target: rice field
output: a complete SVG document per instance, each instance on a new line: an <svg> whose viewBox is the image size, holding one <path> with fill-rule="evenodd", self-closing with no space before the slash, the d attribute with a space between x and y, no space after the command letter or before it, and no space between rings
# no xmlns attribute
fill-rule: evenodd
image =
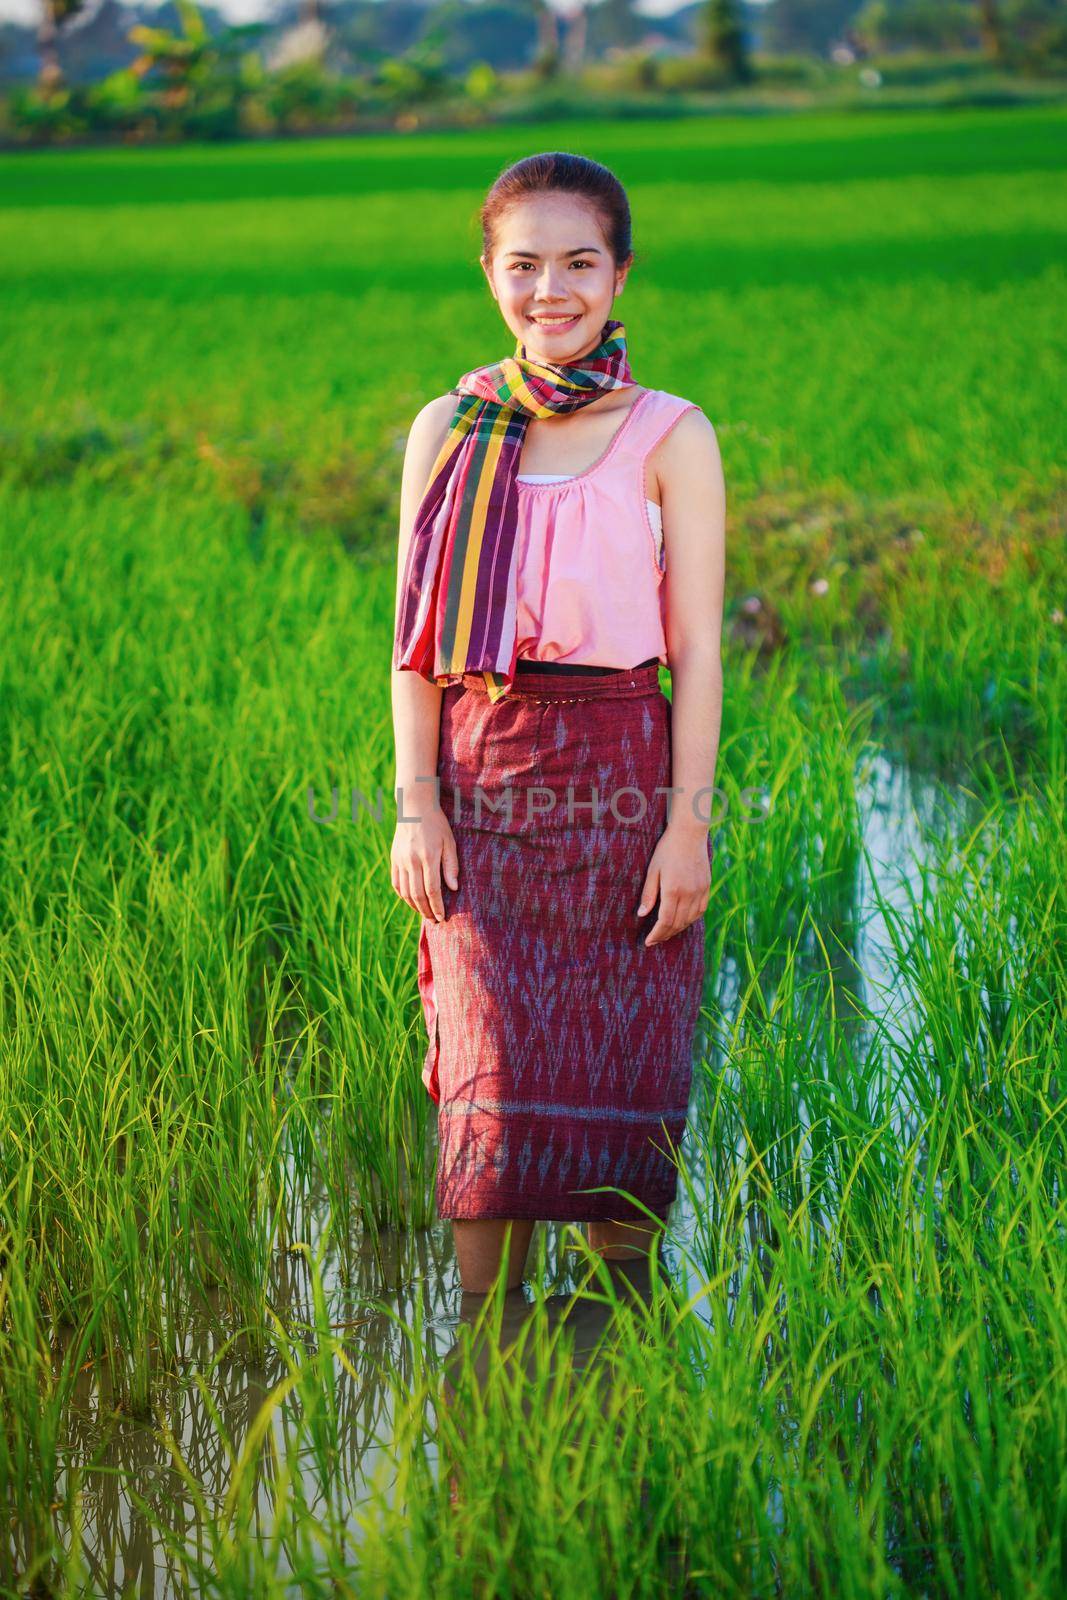
<svg viewBox="0 0 1067 1600"><path fill-rule="evenodd" d="M0 766L5 803L0 884L0 1590L2 1595L675 1597L1058 1597L1067 1579L1067 1245L1064 422L1067 112L1038 108L502 128L468 133L0 156ZM389 677L400 465L408 425L424 401L511 347L477 265L476 208L497 171L523 153L574 148L612 165L632 198L637 262L618 305L637 381L697 400L719 431L729 499L725 688L704 998L678 1197L661 1269L594 1261L575 1227L539 1225L523 1290L481 1301L460 1292L448 1227L433 1214L434 1115L418 1076L426 1041L416 987L417 917L391 891L392 771Z"/></svg>

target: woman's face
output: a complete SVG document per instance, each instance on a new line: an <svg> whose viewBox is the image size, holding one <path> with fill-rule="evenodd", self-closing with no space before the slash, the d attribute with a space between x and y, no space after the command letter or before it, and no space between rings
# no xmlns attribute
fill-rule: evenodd
<svg viewBox="0 0 1067 1600"><path fill-rule="evenodd" d="M508 328L525 347L527 358L556 364L575 361L597 348L614 299L625 283L628 266L616 268L597 214L582 196L555 191L513 203L498 221L492 259L479 258Z"/></svg>

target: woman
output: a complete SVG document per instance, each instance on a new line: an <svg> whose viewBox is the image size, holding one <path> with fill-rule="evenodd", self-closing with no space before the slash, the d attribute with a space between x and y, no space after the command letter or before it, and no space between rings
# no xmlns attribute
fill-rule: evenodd
<svg viewBox="0 0 1067 1600"><path fill-rule="evenodd" d="M420 915L419 984L430 1042L422 1078L438 1107L437 1211L452 1221L463 1291L486 1293L507 1250L507 1289L519 1285L536 1220L587 1222L590 1248L623 1260L654 1248L677 1190L671 1151L683 1136L704 967L704 915L710 890L710 804L720 727L725 493L715 429L694 403L633 381L622 323L610 317L632 263L629 204L617 178L599 163L555 152L523 159L496 179L482 208L482 269L516 347L516 356L474 370L420 412L410 429L404 468L392 685L399 819L392 847L392 886ZM658 663L671 666L673 705L659 689Z"/></svg>

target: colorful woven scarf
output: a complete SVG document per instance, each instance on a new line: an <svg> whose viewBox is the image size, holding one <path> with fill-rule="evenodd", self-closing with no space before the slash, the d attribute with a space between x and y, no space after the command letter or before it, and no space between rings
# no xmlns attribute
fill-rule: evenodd
<svg viewBox="0 0 1067 1600"><path fill-rule="evenodd" d="M622 322L608 320L597 348L574 363L546 364L527 359L524 344L518 340L514 357L466 373L451 392L460 397L445 441L431 470L429 485L420 504L410 540L399 599L393 658L394 671L409 668L441 685L456 681L466 673L483 673L490 700L497 701L513 687L516 659L517 621L515 552L519 501L515 484L523 438L530 420L578 410L606 391L633 384Z"/></svg>

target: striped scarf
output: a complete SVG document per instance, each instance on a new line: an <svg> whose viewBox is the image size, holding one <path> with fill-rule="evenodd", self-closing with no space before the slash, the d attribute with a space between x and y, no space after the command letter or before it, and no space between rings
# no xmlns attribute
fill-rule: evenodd
<svg viewBox="0 0 1067 1600"><path fill-rule="evenodd" d="M529 420L578 410L609 390L633 385L622 322L606 321L597 348L575 363L545 364L528 359L519 340L514 357L468 372L451 392L460 398L418 510L410 540L399 599L393 657L393 670L411 669L440 685L460 680L465 673L482 673L491 702L501 699L513 686L517 653L516 552L518 498L515 483L523 439Z"/></svg>

